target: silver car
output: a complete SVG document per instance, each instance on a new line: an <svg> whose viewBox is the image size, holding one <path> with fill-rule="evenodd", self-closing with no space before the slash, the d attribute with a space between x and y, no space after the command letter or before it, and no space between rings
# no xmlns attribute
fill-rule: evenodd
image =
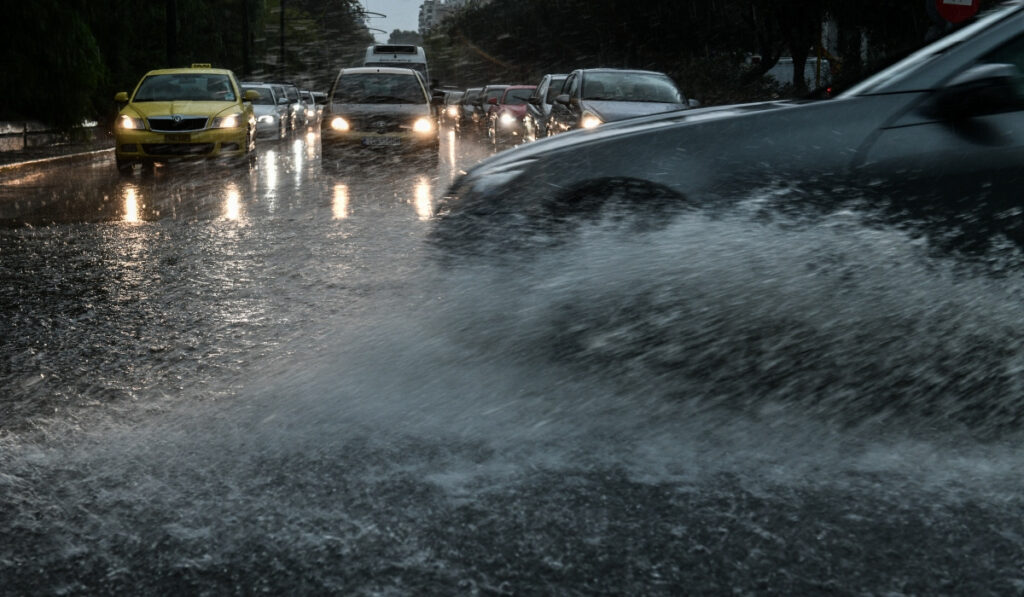
<svg viewBox="0 0 1024 597"><path fill-rule="evenodd" d="M241 82L243 92L251 90L259 94L259 98L253 101L254 112L257 122L257 136L281 139L287 135L288 127L287 121L288 113L287 104L281 101L284 97L279 97L273 85L251 82Z"/></svg>

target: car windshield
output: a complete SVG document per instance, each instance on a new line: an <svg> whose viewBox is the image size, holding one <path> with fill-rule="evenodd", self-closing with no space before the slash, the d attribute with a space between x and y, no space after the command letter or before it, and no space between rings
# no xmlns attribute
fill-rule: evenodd
<svg viewBox="0 0 1024 597"><path fill-rule="evenodd" d="M499 88L497 89L492 89L487 91L484 99L484 103L488 103L492 99L497 99L501 97L504 92L504 88Z"/></svg>
<svg viewBox="0 0 1024 597"><path fill-rule="evenodd" d="M133 102L172 101L236 101L229 77L221 74L209 74L177 73L175 74L160 74L150 75L144 78L134 96Z"/></svg>
<svg viewBox="0 0 1024 597"><path fill-rule="evenodd" d="M586 73L583 78L583 99L596 100L645 102L682 103L682 98L680 92L672 81L663 75L640 73L628 73L600 72L598 73Z"/></svg>
<svg viewBox="0 0 1024 597"><path fill-rule="evenodd" d="M258 105L273 105L276 103L270 88L264 87L243 87L243 93L249 91L253 91L259 94L259 97L255 99L252 103Z"/></svg>
<svg viewBox="0 0 1024 597"><path fill-rule="evenodd" d="M522 89L512 89L507 91L500 103L508 105L520 105L525 104L528 98L530 97L534 90L527 88Z"/></svg>
<svg viewBox="0 0 1024 597"><path fill-rule="evenodd" d="M333 103L362 104L422 104L428 101L417 77L411 74L377 73L355 73L341 75L337 81L333 97Z"/></svg>

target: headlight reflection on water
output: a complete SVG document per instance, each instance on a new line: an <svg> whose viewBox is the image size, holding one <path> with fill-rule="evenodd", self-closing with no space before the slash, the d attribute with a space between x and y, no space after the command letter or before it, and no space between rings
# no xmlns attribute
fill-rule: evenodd
<svg viewBox="0 0 1024 597"><path fill-rule="evenodd" d="M140 216L140 207L138 199L138 189L133 185L127 185L123 191L124 208L123 221L129 223L138 223L141 221Z"/></svg>
<svg viewBox="0 0 1024 597"><path fill-rule="evenodd" d="M420 177L416 183L414 192L415 196L415 207L417 214L421 220L426 220L430 218L432 214L431 193L430 181L425 177Z"/></svg>
<svg viewBox="0 0 1024 597"><path fill-rule="evenodd" d="M349 215L349 190L348 185L341 183L335 183L333 190L333 196L332 207L333 219L346 219Z"/></svg>
<svg viewBox="0 0 1024 597"><path fill-rule="evenodd" d="M241 217L241 194L236 183L229 183L225 193L224 218L233 221L238 221Z"/></svg>

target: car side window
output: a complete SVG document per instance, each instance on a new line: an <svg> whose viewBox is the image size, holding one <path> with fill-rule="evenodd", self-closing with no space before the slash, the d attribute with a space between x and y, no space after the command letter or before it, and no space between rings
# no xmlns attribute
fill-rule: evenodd
<svg viewBox="0 0 1024 597"><path fill-rule="evenodd" d="M576 75L572 75L566 82L563 88L563 93L567 94L571 97L575 97L577 93L579 85L578 86L579 77Z"/></svg>

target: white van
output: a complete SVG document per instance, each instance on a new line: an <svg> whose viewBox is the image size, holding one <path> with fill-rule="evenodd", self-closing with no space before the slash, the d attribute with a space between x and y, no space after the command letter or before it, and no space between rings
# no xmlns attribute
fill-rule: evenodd
<svg viewBox="0 0 1024 597"><path fill-rule="evenodd" d="M395 44L380 44L367 47L363 67L391 67L410 68L419 72L423 79L425 86L430 87L430 80L425 53L422 47L413 45Z"/></svg>

